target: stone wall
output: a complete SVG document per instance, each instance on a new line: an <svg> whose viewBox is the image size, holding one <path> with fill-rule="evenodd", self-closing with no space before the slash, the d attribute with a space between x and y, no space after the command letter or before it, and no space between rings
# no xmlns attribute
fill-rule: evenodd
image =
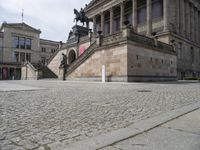
<svg viewBox="0 0 200 150"><path fill-rule="evenodd" d="M67 80L96 80L100 81L102 73L102 65L106 65L106 76L108 81L157 81L176 80L177 73L176 69L177 65L177 62L175 54L164 52L157 49L152 49L138 44L133 42L131 44L130 40L127 44L127 42L119 43L118 46L109 46L101 47L90 57L84 62L76 69L72 73L67 76Z"/></svg>
<svg viewBox="0 0 200 150"><path fill-rule="evenodd" d="M33 68L29 65L28 64L24 66L21 68L21 80L37 80L39 76L37 75L39 75L37 70Z"/></svg>
<svg viewBox="0 0 200 150"><path fill-rule="evenodd" d="M87 78L87 80L92 79L92 78L95 80L101 80L102 70L102 66L105 65L106 67L106 72L107 80L113 80L115 77L115 80L124 81L125 81L128 79L126 78L127 74L127 45L122 44L122 45L117 46L115 47L103 48L97 51L89 58L83 63L67 77L67 81L68 80L75 78L83 79Z"/></svg>
<svg viewBox="0 0 200 150"><path fill-rule="evenodd" d="M64 50L60 50L50 62L47 67L51 69L52 73L53 71L58 77L59 75L59 68L61 61L61 57L62 53L66 54L67 53L67 49L62 49Z"/></svg>
<svg viewBox="0 0 200 150"><path fill-rule="evenodd" d="M171 54L158 51L157 51L153 49L149 49L139 45L129 43L128 46L128 75L129 81L145 81L164 80L175 80L177 75L176 66L177 68L176 56Z"/></svg>

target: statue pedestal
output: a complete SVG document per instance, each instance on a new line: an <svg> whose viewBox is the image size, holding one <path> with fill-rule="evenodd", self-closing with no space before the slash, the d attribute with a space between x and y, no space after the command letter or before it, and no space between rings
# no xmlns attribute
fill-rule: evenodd
<svg viewBox="0 0 200 150"><path fill-rule="evenodd" d="M66 68L64 66L60 66L59 68L59 72L58 79L63 80L67 80L65 79L66 77L65 78Z"/></svg>
<svg viewBox="0 0 200 150"><path fill-rule="evenodd" d="M89 28L77 25L76 25L72 27L72 31L70 36L69 37L68 41L66 42L69 44L75 43L79 43L79 39L82 37L87 36L89 33Z"/></svg>

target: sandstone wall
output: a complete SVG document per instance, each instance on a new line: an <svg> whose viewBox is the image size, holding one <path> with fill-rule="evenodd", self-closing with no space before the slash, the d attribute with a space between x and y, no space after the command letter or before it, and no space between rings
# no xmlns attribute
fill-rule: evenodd
<svg viewBox="0 0 200 150"><path fill-rule="evenodd" d="M146 48L138 45L130 44L128 46L128 75L130 78L130 80L140 80L140 82L142 77L144 81L148 80L166 80L175 79L175 78L177 75L176 66L177 68L177 63L176 56L174 55L158 51L151 49Z"/></svg>
<svg viewBox="0 0 200 150"><path fill-rule="evenodd" d="M116 80L125 80L125 78L122 78L127 76L127 45L120 45L116 47L102 48L101 50L97 51L89 58L83 63L67 77L68 79L71 78L95 78L99 80L101 78L102 72L102 65L105 65L106 67L106 75L108 79L109 80L113 80L113 78L116 78Z"/></svg>
<svg viewBox="0 0 200 150"><path fill-rule="evenodd" d="M59 75L59 68L61 61L61 57L62 53L66 54L67 50L65 48L64 50L60 50L56 55L51 61L48 65L48 69L49 67L53 73L54 72L58 77Z"/></svg>
<svg viewBox="0 0 200 150"><path fill-rule="evenodd" d="M35 71L30 67L28 65L21 68L21 80L37 80L38 78L38 76L37 71Z"/></svg>

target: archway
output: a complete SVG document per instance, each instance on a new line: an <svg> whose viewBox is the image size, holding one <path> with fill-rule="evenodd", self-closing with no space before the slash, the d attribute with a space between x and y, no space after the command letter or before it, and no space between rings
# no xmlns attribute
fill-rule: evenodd
<svg viewBox="0 0 200 150"><path fill-rule="evenodd" d="M68 63L69 65L75 61L76 59L76 54L74 50L70 50L69 54L68 55Z"/></svg>

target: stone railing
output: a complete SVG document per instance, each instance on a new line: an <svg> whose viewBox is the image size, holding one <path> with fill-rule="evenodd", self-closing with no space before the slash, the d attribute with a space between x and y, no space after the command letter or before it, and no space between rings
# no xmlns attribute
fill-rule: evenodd
<svg viewBox="0 0 200 150"><path fill-rule="evenodd" d="M148 47L152 49L168 53L175 53L175 52L172 45L167 44L159 41L156 39L151 38L135 33L133 30L129 29L131 31L127 31L131 33L127 36L127 39L136 43L141 44L145 47Z"/></svg>
<svg viewBox="0 0 200 150"><path fill-rule="evenodd" d="M55 53L52 55L50 57L47 63L47 67L48 65L54 58L58 53L60 50L60 48L59 48L57 49L56 49Z"/></svg>
<svg viewBox="0 0 200 150"><path fill-rule="evenodd" d="M73 63L68 66L66 75L69 75L71 73L79 66L86 60L87 60L87 58L91 56L95 51L95 50L97 47L96 41L92 43L90 47L86 50L85 50L83 54L78 57Z"/></svg>
<svg viewBox="0 0 200 150"><path fill-rule="evenodd" d="M115 43L125 40L123 37L122 32L119 32L108 36L102 37L101 44L103 46Z"/></svg>
<svg viewBox="0 0 200 150"><path fill-rule="evenodd" d="M42 75L42 73L40 69L36 69L29 61L27 61L22 68L22 80L38 80Z"/></svg>

